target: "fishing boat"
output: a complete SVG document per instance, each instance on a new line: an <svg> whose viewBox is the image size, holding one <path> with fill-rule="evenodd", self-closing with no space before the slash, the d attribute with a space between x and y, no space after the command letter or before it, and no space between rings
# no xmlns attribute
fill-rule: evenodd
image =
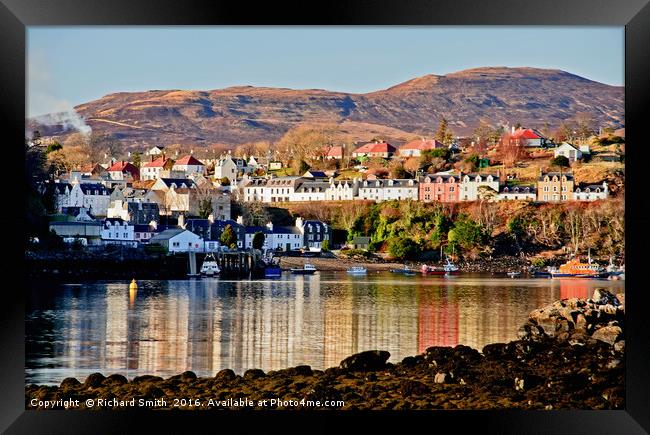
<svg viewBox="0 0 650 435"><path fill-rule="evenodd" d="M431 275L456 275L460 273L459 267L455 265L446 257L446 263L442 267L423 265L421 269L422 274Z"/></svg>
<svg viewBox="0 0 650 435"><path fill-rule="evenodd" d="M348 274L358 275L365 274L367 273L367 269L365 267L359 266L353 266L347 269L347 271Z"/></svg>
<svg viewBox="0 0 650 435"><path fill-rule="evenodd" d="M314 265L306 263L307 264L304 264L303 268L291 268L290 271L293 274L309 275L314 274L317 270Z"/></svg>
<svg viewBox="0 0 650 435"><path fill-rule="evenodd" d="M391 269L390 271L391 273L404 274L408 274L415 273L415 271L411 269L405 264L403 269Z"/></svg>
<svg viewBox="0 0 650 435"><path fill-rule="evenodd" d="M212 253L208 253L204 259L200 271L200 275L210 276L214 276L220 274L220 269L214 256Z"/></svg>
<svg viewBox="0 0 650 435"><path fill-rule="evenodd" d="M276 278L281 276L281 271L282 273L280 266L275 264L269 264L264 267L264 276L267 278Z"/></svg>
<svg viewBox="0 0 650 435"><path fill-rule="evenodd" d="M592 263L590 255L589 255L587 263L583 263L578 259L572 259L563 264L558 268L549 269L550 273L553 278L607 278L610 274L601 266L595 263Z"/></svg>

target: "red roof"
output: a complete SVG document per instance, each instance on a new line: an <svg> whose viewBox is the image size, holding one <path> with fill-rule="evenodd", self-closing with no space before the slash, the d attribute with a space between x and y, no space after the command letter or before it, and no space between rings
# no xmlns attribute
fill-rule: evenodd
<svg viewBox="0 0 650 435"><path fill-rule="evenodd" d="M422 150L420 151L432 150L438 148L445 148L445 145L438 141L434 139L428 140L417 139L409 142L402 146L399 150Z"/></svg>
<svg viewBox="0 0 650 435"><path fill-rule="evenodd" d="M513 134L512 132L511 138L514 139L540 139L544 137L533 129L529 129L519 128Z"/></svg>
<svg viewBox="0 0 650 435"><path fill-rule="evenodd" d="M203 165L204 167L203 163L198 160L191 155L189 155L183 157L177 161L176 161L175 165L183 166L192 165Z"/></svg>
<svg viewBox="0 0 650 435"><path fill-rule="evenodd" d="M385 142L381 142L377 143L373 142L374 143L369 143L362 146L353 152L356 153L393 153L397 150L395 147Z"/></svg>
<svg viewBox="0 0 650 435"><path fill-rule="evenodd" d="M143 167L164 167L171 159L163 157L160 157L152 161L148 162L143 165Z"/></svg>
<svg viewBox="0 0 650 435"><path fill-rule="evenodd" d="M118 171L123 172L127 171L129 172L133 170L137 171L137 169L134 165L129 162L121 161L117 161L107 170L110 172L116 172Z"/></svg>
<svg viewBox="0 0 650 435"><path fill-rule="evenodd" d="M343 147L341 146L331 146L333 147L326 148L323 150L326 157L342 157L343 155Z"/></svg>

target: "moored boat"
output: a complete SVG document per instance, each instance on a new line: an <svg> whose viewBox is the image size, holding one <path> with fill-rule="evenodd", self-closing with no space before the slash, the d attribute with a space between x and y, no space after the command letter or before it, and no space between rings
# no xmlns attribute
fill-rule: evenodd
<svg viewBox="0 0 650 435"><path fill-rule="evenodd" d="M460 273L459 267L454 264L447 257L445 265L441 267L424 265L420 268L422 273L428 275L456 275Z"/></svg>
<svg viewBox="0 0 650 435"><path fill-rule="evenodd" d="M290 271L293 274L300 274L304 275L309 274L314 274L317 270L314 265L306 263L307 264L304 264L303 268L291 268Z"/></svg>
<svg viewBox="0 0 650 435"><path fill-rule="evenodd" d="M208 253L204 259L200 271L200 275L210 276L214 276L220 274L220 269L216 260L212 253Z"/></svg>
<svg viewBox="0 0 650 435"><path fill-rule="evenodd" d="M549 270L553 278L606 278L611 274L604 269L604 268L597 264L591 262L591 258L589 257L588 263L584 263L577 259L572 259L561 265L556 269L554 268Z"/></svg>
<svg viewBox="0 0 650 435"><path fill-rule="evenodd" d="M282 272L280 266L274 264L270 264L264 267L264 276L267 278L271 278L280 277Z"/></svg>
<svg viewBox="0 0 650 435"><path fill-rule="evenodd" d="M414 273L416 272L412 269L410 269L405 263L404 268L400 269L391 269L390 271L391 273L404 274L409 274Z"/></svg>
<svg viewBox="0 0 650 435"><path fill-rule="evenodd" d="M352 274L356 275L365 274L367 273L367 269L365 267L359 266L353 266L349 268L348 267L347 272L348 274Z"/></svg>

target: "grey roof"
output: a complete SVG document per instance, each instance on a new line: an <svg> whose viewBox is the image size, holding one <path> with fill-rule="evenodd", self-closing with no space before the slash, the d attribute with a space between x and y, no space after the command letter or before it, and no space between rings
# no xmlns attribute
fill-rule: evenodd
<svg viewBox="0 0 650 435"><path fill-rule="evenodd" d="M107 187L102 184L96 183L82 183L78 185L82 191L85 195L94 195L96 190L99 195L110 195L111 191Z"/></svg>
<svg viewBox="0 0 650 435"><path fill-rule="evenodd" d="M494 182L499 180L499 176L497 174L483 173L463 173L465 174L461 174L463 180L466 176L472 181L476 179L479 175L482 179L486 179L488 176L492 176Z"/></svg>
<svg viewBox="0 0 650 435"><path fill-rule="evenodd" d="M371 239L370 237L355 237L353 240L353 244L366 244L370 243Z"/></svg>
<svg viewBox="0 0 650 435"><path fill-rule="evenodd" d="M518 193L535 193L535 186L531 185L518 185L514 186L504 186L502 187L500 192L503 193L515 194Z"/></svg>
<svg viewBox="0 0 650 435"><path fill-rule="evenodd" d="M294 227L274 227L273 231L271 231L275 234L302 234L298 228Z"/></svg>
<svg viewBox="0 0 650 435"><path fill-rule="evenodd" d="M318 191L325 191L329 186L329 181L305 181L300 183L296 189L297 192L304 192L308 189L315 189Z"/></svg>
<svg viewBox="0 0 650 435"><path fill-rule="evenodd" d="M373 187L391 188L410 187L416 187L418 181L414 179L378 179L376 180L365 180L364 183L369 183L366 185L362 184L361 188L366 187L366 188ZM392 180L392 186L390 183Z"/></svg>
<svg viewBox="0 0 650 435"><path fill-rule="evenodd" d="M172 183L176 185L176 187L181 187L182 184L184 184L188 187L191 187L196 185L194 181L188 178L160 178L160 179L167 187L171 187Z"/></svg>
<svg viewBox="0 0 650 435"><path fill-rule="evenodd" d="M153 236L150 240L150 242L155 242L159 241L168 240L177 235L186 231L188 231L187 230L180 228L173 228L171 229L167 229Z"/></svg>

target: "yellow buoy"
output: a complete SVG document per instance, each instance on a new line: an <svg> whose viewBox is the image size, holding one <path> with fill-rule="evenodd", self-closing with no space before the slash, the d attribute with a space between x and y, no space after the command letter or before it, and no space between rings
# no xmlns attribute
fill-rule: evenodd
<svg viewBox="0 0 650 435"><path fill-rule="evenodd" d="M129 286L129 290L137 290L138 287L135 279L133 279Z"/></svg>

